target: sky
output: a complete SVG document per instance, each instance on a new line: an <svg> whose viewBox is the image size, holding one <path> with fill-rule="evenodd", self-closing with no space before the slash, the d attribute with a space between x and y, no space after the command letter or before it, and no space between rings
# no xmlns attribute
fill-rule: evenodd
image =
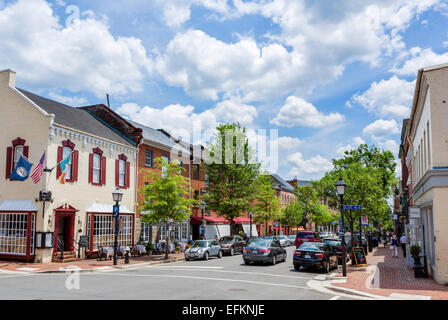
<svg viewBox="0 0 448 320"><path fill-rule="evenodd" d="M0 70L11 69L17 72L16 86L75 107L102 103L106 104L106 92L110 95L112 108L125 117L154 128L162 128L188 141L194 125L200 124L204 136L219 124L239 121L246 129L252 142L260 130L278 130L278 163L273 170L285 179L318 179L332 167L331 160L342 157L344 152L365 143L389 150L398 157L402 120L409 117L418 69L424 67L448 62L448 0L336 0L330 1L294 0L100 0L90 1L0 0Z"/></svg>

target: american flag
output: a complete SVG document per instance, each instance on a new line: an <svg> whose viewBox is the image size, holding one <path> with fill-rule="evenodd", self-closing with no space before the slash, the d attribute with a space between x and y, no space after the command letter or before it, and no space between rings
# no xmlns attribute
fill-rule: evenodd
<svg viewBox="0 0 448 320"><path fill-rule="evenodd" d="M34 169L32 173L31 172L31 177L36 185L40 180L43 173L44 168L45 156L45 151L41 159Z"/></svg>

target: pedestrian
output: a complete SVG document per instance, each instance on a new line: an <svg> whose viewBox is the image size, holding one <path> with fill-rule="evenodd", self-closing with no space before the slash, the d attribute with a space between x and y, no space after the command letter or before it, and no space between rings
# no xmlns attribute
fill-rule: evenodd
<svg viewBox="0 0 448 320"><path fill-rule="evenodd" d="M381 243L383 244L384 248L386 248L387 240L385 233L384 232L381 236Z"/></svg>
<svg viewBox="0 0 448 320"><path fill-rule="evenodd" d="M394 234L392 238L391 248L393 249L393 257L399 258L398 257L398 247L399 247L396 235Z"/></svg>
<svg viewBox="0 0 448 320"><path fill-rule="evenodd" d="M403 255L406 259L406 245L407 239L405 234L404 233L400 239L401 247L403 251Z"/></svg>
<svg viewBox="0 0 448 320"><path fill-rule="evenodd" d="M216 241L218 241L218 236L216 234L214 237L215 242Z"/></svg>

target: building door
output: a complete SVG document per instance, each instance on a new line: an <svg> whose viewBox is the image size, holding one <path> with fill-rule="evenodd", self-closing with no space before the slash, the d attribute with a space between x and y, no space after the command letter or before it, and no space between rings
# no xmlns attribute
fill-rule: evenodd
<svg viewBox="0 0 448 320"><path fill-rule="evenodd" d="M73 241L74 235L74 228L75 214L59 213L56 212L55 217L55 237L54 250L58 252L58 243L63 244L63 251L74 251Z"/></svg>

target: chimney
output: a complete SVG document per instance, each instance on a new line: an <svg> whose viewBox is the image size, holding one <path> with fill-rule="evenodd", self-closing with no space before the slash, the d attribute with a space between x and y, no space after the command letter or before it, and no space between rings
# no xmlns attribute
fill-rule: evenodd
<svg viewBox="0 0 448 320"><path fill-rule="evenodd" d="M16 79L16 72L13 71L9 69L5 70L0 71L0 85L5 85L7 86L9 84L15 87Z"/></svg>

